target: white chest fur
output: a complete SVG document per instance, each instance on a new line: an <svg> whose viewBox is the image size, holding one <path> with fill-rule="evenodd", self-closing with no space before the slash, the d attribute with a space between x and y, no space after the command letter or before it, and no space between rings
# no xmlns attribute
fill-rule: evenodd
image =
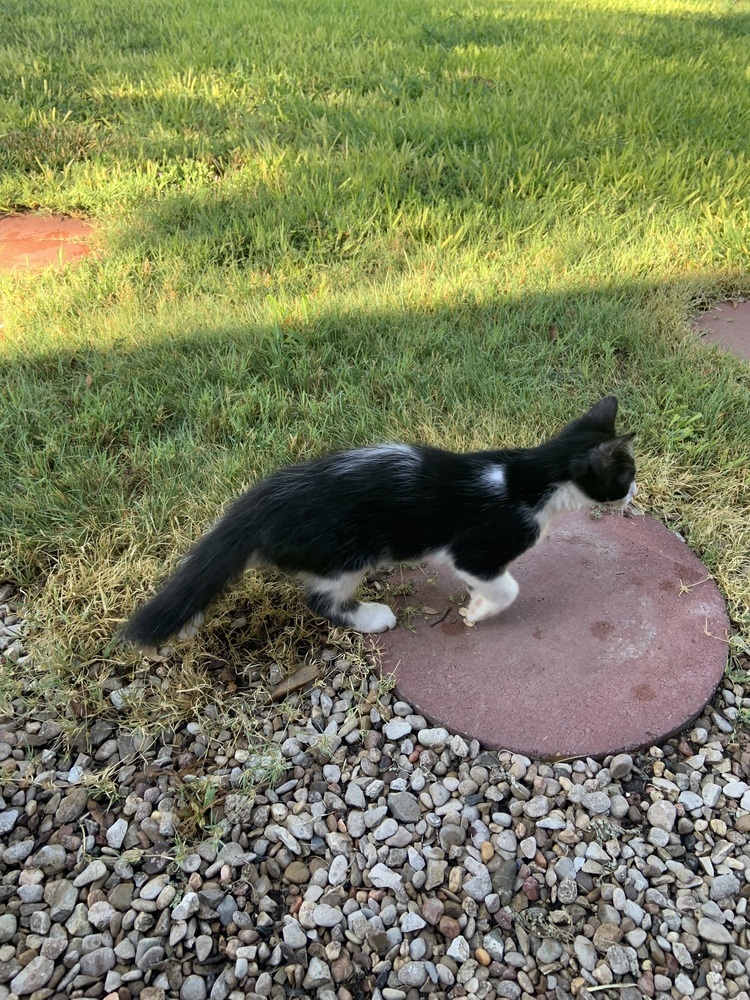
<svg viewBox="0 0 750 1000"><path fill-rule="evenodd" d="M563 513L575 511L593 505L592 500L578 487L571 482L558 486L546 501L542 508L533 512L533 516L540 529L539 540L546 534L555 516Z"/></svg>

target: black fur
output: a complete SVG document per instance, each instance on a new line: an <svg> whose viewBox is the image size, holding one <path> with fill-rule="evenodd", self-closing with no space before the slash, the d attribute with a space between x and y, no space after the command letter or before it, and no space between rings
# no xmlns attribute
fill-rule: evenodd
<svg viewBox="0 0 750 1000"><path fill-rule="evenodd" d="M388 446L339 453L278 471L235 500L214 527L197 542L160 592L136 612L123 631L124 639L155 646L178 631L251 564L274 566L292 574L335 580L344 573L363 572L379 564L418 560L438 550L446 550L457 569L482 580L492 580L538 539L540 529L535 517L559 486L572 482L595 503L623 501L634 479L635 466L628 444L633 435L615 437L616 398L605 398L547 442L535 448L457 454L431 447ZM350 624L358 605L351 595L338 600L308 581L307 598L312 610L340 624ZM495 486L483 477L498 464L504 471L504 486Z"/></svg>

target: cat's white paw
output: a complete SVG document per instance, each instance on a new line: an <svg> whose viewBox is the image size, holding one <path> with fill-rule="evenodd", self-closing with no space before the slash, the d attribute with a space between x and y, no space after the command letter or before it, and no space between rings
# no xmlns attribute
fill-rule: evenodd
<svg viewBox="0 0 750 1000"><path fill-rule="evenodd" d="M391 609L386 605L375 603L360 603L353 617L352 628L365 633L380 633L394 628L398 622Z"/></svg>
<svg viewBox="0 0 750 1000"><path fill-rule="evenodd" d="M485 597L479 594L475 594L467 606L462 610L466 619L471 622L476 622L492 616L496 614L501 610L501 606Z"/></svg>
<svg viewBox="0 0 750 1000"><path fill-rule="evenodd" d="M205 620L205 616L202 612L198 612L181 628L178 634L178 639L182 641L194 638Z"/></svg>

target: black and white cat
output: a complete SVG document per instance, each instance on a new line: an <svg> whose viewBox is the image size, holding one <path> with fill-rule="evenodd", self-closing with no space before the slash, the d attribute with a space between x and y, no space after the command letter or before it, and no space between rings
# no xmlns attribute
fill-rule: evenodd
<svg viewBox="0 0 750 1000"><path fill-rule="evenodd" d="M597 403L583 416L566 425L557 436L535 448L457 454L431 447L391 444L352 449L278 471L235 500L213 528L196 543L160 592L136 612L124 629L123 638L150 647L189 626L200 624L206 605L248 567L274 566L301 579L310 611L335 624L370 634L395 627L397 618L386 604L359 602L354 595L366 571L384 563L415 562L431 556L447 562L468 587L471 596L464 614L473 623L509 608L519 590L507 566L542 537L555 514L597 504L625 507L636 494L635 466L630 443L635 434L615 435L617 399L611 395Z"/></svg>

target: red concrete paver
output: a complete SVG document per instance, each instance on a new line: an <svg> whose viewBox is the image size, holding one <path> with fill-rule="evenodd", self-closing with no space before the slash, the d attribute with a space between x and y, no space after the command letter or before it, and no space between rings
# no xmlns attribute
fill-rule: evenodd
<svg viewBox="0 0 750 1000"><path fill-rule="evenodd" d="M741 358L750 361L750 301L729 301L716 304L696 321L697 331L707 344L715 344Z"/></svg>
<svg viewBox="0 0 750 1000"><path fill-rule="evenodd" d="M377 637L384 673L395 671L397 694L432 722L496 749L509 749L535 758L595 757L651 745L682 728L699 714L721 680L727 659L728 619L724 601L704 566L682 540L651 517L606 515L598 519L581 512L560 519L544 540L510 567L520 586L520 597L507 611L472 628L463 625L455 600L465 589L444 570L396 571L389 583L414 580L416 592L391 600L401 608L397 630ZM404 610L433 608L438 614Z"/></svg>
<svg viewBox="0 0 750 1000"><path fill-rule="evenodd" d="M24 269L39 270L52 265L75 261L91 253L93 248L84 241L91 235L93 224L82 220L57 216L41 216L29 214L0 217L0 271L11 271Z"/></svg>

